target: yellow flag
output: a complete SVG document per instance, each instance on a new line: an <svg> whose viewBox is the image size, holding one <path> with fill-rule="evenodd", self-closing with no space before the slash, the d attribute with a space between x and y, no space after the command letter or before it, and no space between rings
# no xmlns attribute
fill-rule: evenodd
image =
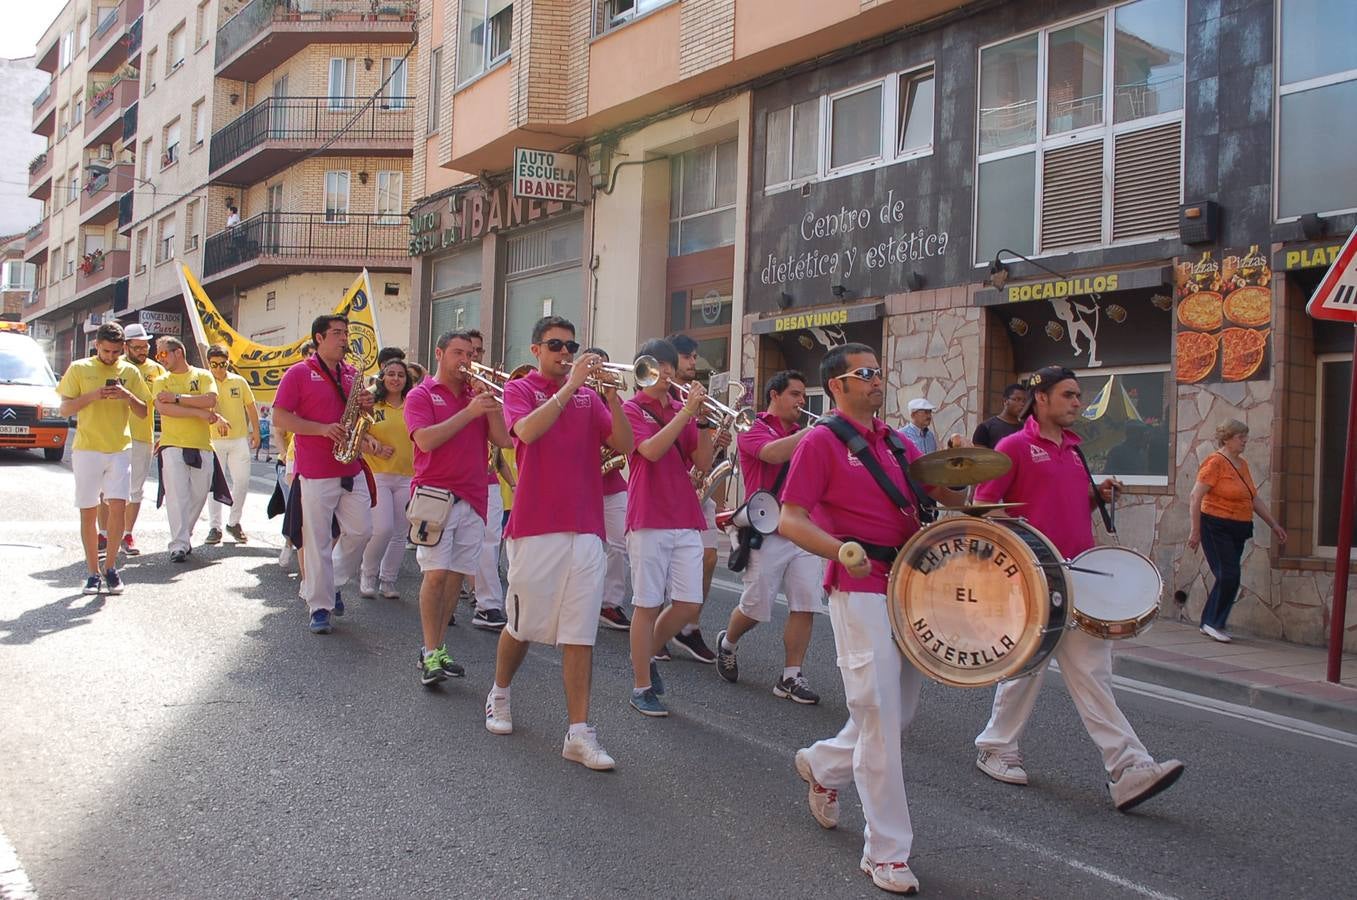
<svg viewBox="0 0 1357 900"><path fill-rule="evenodd" d="M249 340L233 329L224 319L187 266L180 265L180 281L186 304L197 313L189 317L197 341L205 354L205 347L219 342L227 347L233 367L248 381L258 403L267 405L272 404L276 390L286 369L302 360L301 347L311 338L308 334L287 345L266 345ZM368 274L365 268L349 287L333 314L348 318L350 347L348 361L366 375L376 374L379 334Z"/></svg>

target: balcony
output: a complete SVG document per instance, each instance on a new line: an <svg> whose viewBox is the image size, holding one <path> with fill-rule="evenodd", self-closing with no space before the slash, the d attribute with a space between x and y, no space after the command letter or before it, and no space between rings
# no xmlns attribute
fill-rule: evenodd
<svg viewBox="0 0 1357 900"><path fill-rule="evenodd" d="M39 50L36 62L36 68L55 75L59 62L59 48L61 35L57 34L49 45L44 49Z"/></svg>
<svg viewBox="0 0 1357 900"><path fill-rule="evenodd" d="M255 81L310 44L379 43L404 43L411 39L418 3L412 0L252 0L219 28L216 35L215 70L217 76L242 81Z"/></svg>
<svg viewBox="0 0 1357 900"><path fill-rule="evenodd" d="M243 288L308 269L405 271L409 268L407 226L402 215L347 214L338 221L326 221L328 213L286 212L266 212L250 218L233 227L209 236L206 240L203 265L203 284L227 282Z"/></svg>
<svg viewBox="0 0 1357 900"><path fill-rule="evenodd" d="M90 97L90 107L86 114L84 126L84 146L114 142L121 132L123 123L122 113L138 101L139 81L135 75L120 77L116 82L100 88Z"/></svg>
<svg viewBox="0 0 1357 900"><path fill-rule="evenodd" d="M48 255L49 219L45 217L33 226L25 233L24 256L24 262L38 264L44 261Z"/></svg>
<svg viewBox="0 0 1357 900"><path fill-rule="evenodd" d="M50 149L40 154L29 162L29 183L28 196L33 199L44 200L50 199L52 191L52 153Z"/></svg>
<svg viewBox="0 0 1357 900"><path fill-rule="evenodd" d="M41 310L45 304L46 295L44 287L38 286L33 289L24 300L23 311L23 315L26 316Z"/></svg>
<svg viewBox="0 0 1357 900"><path fill-rule="evenodd" d="M49 83L33 101L33 132L49 137L53 135L55 128L55 120L56 102L51 82Z"/></svg>
<svg viewBox="0 0 1357 900"><path fill-rule="evenodd" d="M143 18L139 17L127 28L124 41L126 45L127 61L134 64L140 52L142 45Z"/></svg>
<svg viewBox="0 0 1357 900"><path fill-rule="evenodd" d="M131 146L129 142L135 137L138 123L138 103L134 103L122 113L122 139L125 145Z"/></svg>
<svg viewBox="0 0 1357 900"><path fill-rule="evenodd" d="M324 155L411 156L414 133L413 97L384 98L370 104L368 97L268 97L211 136L209 169L211 181L252 185L322 147Z"/></svg>
<svg viewBox="0 0 1357 900"><path fill-rule="evenodd" d="M112 299L115 282L128 276L130 251L126 249L115 249L88 256L79 263L77 268L74 301L93 299L102 302L104 292L108 291L108 299Z"/></svg>
<svg viewBox="0 0 1357 900"><path fill-rule="evenodd" d="M92 72L111 71L126 60L126 38L129 28L142 14L144 0L125 0L97 23L89 41L88 50L88 70Z"/></svg>
<svg viewBox="0 0 1357 900"><path fill-rule="evenodd" d="M86 183L82 191L79 220L81 225L104 225L118 217L118 202L122 195L134 189L134 163L124 161L109 169L93 165L87 168Z"/></svg>
<svg viewBox="0 0 1357 900"><path fill-rule="evenodd" d="M129 231L133 221L133 212L134 190L128 190L118 198L118 229L121 234Z"/></svg>

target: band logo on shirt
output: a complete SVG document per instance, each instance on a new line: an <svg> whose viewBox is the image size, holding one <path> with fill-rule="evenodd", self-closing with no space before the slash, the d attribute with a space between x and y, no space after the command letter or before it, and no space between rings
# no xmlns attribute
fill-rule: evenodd
<svg viewBox="0 0 1357 900"><path fill-rule="evenodd" d="M1050 461L1050 456L1048 452L1035 444L1029 445L1031 459L1034 462L1046 462Z"/></svg>
<svg viewBox="0 0 1357 900"><path fill-rule="evenodd" d="M199 390L199 381L196 379L194 379L189 382L189 391L196 392Z"/></svg>
<svg viewBox="0 0 1357 900"><path fill-rule="evenodd" d="M371 412L375 422L384 422L386 419L385 410L379 409L373 409Z"/></svg>
<svg viewBox="0 0 1357 900"><path fill-rule="evenodd" d="M431 401L433 405L440 406L445 406L446 404L445 400L441 396L437 394L431 394Z"/></svg>
<svg viewBox="0 0 1357 900"><path fill-rule="evenodd" d="M230 390L230 396L233 398L238 398L241 396L239 387L231 387Z"/></svg>

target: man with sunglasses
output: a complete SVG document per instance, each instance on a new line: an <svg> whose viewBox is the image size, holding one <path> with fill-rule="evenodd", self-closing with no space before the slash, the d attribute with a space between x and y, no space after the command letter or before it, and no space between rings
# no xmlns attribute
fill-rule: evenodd
<svg viewBox="0 0 1357 900"><path fill-rule="evenodd" d="M260 445L260 420L253 393L247 381L229 368L229 353L225 345L217 344L208 349L209 371L216 382L218 391L218 411L223 419L212 427L212 447L225 472L232 499L226 530L237 544L246 544L247 538L240 523L249 486L252 451ZM222 505L214 499L209 502L209 530L205 538L205 544L219 544L222 539Z"/></svg>
<svg viewBox="0 0 1357 900"><path fill-rule="evenodd" d="M192 532L213 484L219 466L211 445L210 426L221 419L215 412L218 399L216 382L207 371L187 364L185 345L178 338L166 336L158 340L158 360L168 370L151 385L155 408L162 418L159 444L160 494L165 504L170 530L169 552L171 562L184 563L191 552Z"/></svg>
<svg viewBox="0 0 1357 900"><path fill-rule="evenodd" d="M1070 428L1079 420L1082 398L1076 374L1068 368L1051 365L1032 374L1021 430L1001 440L995 448L1013 461L1006 475L978 486L975 502L1019 501L1022 517L1044 534L1068 560L1095 545L1091 514L1097 502L1087 467L1078 447L1081 438ZM1174 784L1185 768L1179 760L1155 762L1119 708L1112 690L1111 642L1072 628L1061 638L1052 655L1059 662L1062 679L1090 737L1099 748L1109 777L1108 790L1116 809L1126 812ZM1016 785L1028 784L1018 743L1041 689L1044 668L1031 676L1002 682L996 689L990 721L976 739L977 767L995 780ZM1097 488L1105 502L1111 502L1121 484L1109 476Z"/></svg>
<svg viewBox="0 0 1357 900"><path fill-rule="evenodd" d="M820 374L835 408L830 414L846 422L899 494L911 502L908 510L897 506L860 459L830 426L813 427L795 448L783 493L780 534L806 551L828 560L825 582L849 719L837 735L796 752L795 770L809 785L809 806L814 819L825 829L838 826L838 790L855 783L868 827L860 868L882 889L903 894L918 891L918 882L908 865L913 835L904 782L900 744L917 708L923 676L907 662L894 643L886 601L887 578L894 555L920 527L916 498L903 467L922 454L877 416L884 402L884 383L875 352L864 344L850 343L831 349L822 362ZM959 504L965 495L942 488L929 488L927 492L948 505ZM856 560L844 547L855 542L867 550L867 556Z"/></svg>
<svg viewBox="0 0 1357 900"><path fill-rule="evenodd" d="M601 358L590 353L571 363L578 348L573 323L556 315L539 320L533 328L531 350L538 363L537 370L504 385L504 419L512 433L522 489L516 497L507 527L508 585L511 619L499 638L494 682L486 702L486 728L497 735L512 732L509 687L532 642L561 646L563 679L569 727L563 745L562 756L594 770L612 770L615 761L601 746L588 720L593 648L596 639L606 566L601 447L629 454L634 448L632 428L615 389L605 390L606 400L584 383L600 371Z"/></svg>
<svg viewBox="0 0 1357 900"><path fill-rule="evenodd" d="M504 589L500 577L500 549L503 537L504 503L499 487L499 478L502 456L493 444L487 444L487 503L484 534L476 572L470 580L473 585L470 595L474 609L472 625L483 630L500 631L506 624ZM471 361L480 364L484 362L484 336L479 330L471 329L466 332L472 343Z"/></svg>
<svg viewBox="0 0 1357 900"><path fill-rule="evenodd" d="M643 715L662 718L669 713L658 697L666 692L653 659L684 625L697 622L703 600L701 532L707 527L688 473L694 464L701 470L711 467L712 443L699 435L696 423L706 391L695 381L684 404L671 397L670 388L680 361L674 346L665 339L648 340L637 352L637 358L648 355L658 361L659 377L654 385L640 389L623 405L635 438L635 449L629 459L630 480L627 516L628 551L633 581L633 610L630 644L634 683L630 705ZM661 613L666 600L672 603Z"/></svg>
<svg viewBox="0 0 1357 900"><path fill-rule="evenodd" d="M340 588L356 573L371 532L373 497L361 456L348 464L335 459L335 445L347 439L341 420L352 392L358 392L358 408L368 412L374 402L357 369L344 361L349 349L348 318L327 313L312 320L310 335L316 350L310 357L286 370L276 393L273 407L276 426L293 435L294 477L287 502L300 508L303 575L299 593L308 606L308 628L314 634L330 634L334 619L345 614ZM340 530L336 541L333 529L336 521Z"/></svg>

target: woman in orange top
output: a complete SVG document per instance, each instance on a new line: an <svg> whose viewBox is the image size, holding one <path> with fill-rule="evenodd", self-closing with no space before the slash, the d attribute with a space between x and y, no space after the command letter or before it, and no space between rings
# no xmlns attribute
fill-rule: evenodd
<svg viewBox="0 0 1357 900"><path fill-rule="evenodd" d="M1215 580L1202 614L1200 632L1216 641L1228 642L1232 639L1224 629L1240 586L1242 554L1246 543L1253 536L1253 517L1255 513L1268 525L1279 543L1285 543L1287 534L1259 498L1247 462L1241 457L1249 436L1247 425L1230 418L1216 427L1219 450L1209 455L1201 464L1191 496L1191 530L1187 545L1194 551L1201 545Z"/></svg>

